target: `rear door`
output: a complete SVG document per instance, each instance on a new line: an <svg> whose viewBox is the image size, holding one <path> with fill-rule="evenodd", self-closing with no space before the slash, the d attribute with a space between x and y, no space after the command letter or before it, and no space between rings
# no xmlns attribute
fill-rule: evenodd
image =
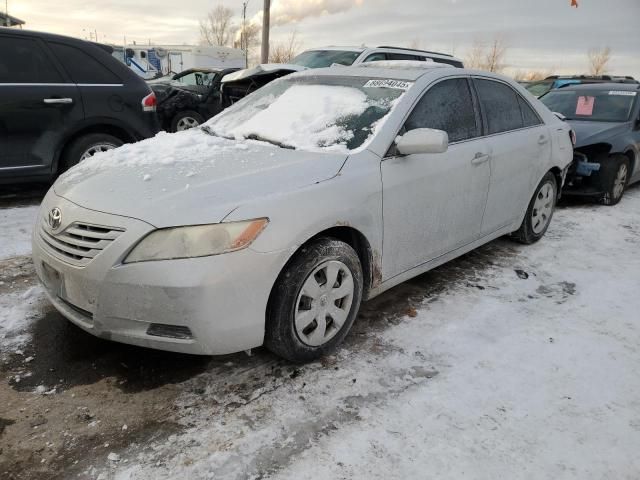
<svg viewBox="0 0 640 480"><path fill-rule="evenodd" d="M77 87L63 72L55 60L48 55L45 44L37 37L22 35L0 34L0 176L17 176L42 175L51 173L52 161L67 131L76 123L83 119L83 107Z"/></svg>
<svg viewBox="0 0 640 480"><path fill-rule="evenodd" d="M126 108L127 100L122 79L90 54L77 46L51 40L48 45L78 88L84 105L85 117L94 123L104 120L121 117ZM136 98L137 103L136 110L140 110L140 99Z"/></svg>
<svg viewBox="0 0 640 480"><path fill-rule="evenodd" d="M526 100L509 85L497 80L475 77L474 82L483 112L485 133L491 154L491 179L487 204L482 227L482 235L488 235L509 225L523 216L530 200L534 188L541 179L551 154L551 138L548 129Z"/></svg>

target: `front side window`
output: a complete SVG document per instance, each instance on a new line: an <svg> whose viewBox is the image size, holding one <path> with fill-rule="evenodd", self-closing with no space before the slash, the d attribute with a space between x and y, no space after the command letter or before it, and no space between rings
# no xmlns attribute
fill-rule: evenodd
<svg viewBox="0 0 640 480"><path fill-rule="evenodd" d="M359 148L371 139L398 100L409 86L409 82L353 77L328 76L308 77L287 77L271 82L235 104L205 124L203 129L210 134L239 140L250 139L268 142L283 148L317 151L347 152ZM399 88L400 82L406 86Z"/></svg>
<svg viewBox="0 0 640 480"><path fill-rule="evenodd" d="M477 79L475 81L480 101L486 117L487 123L488 134L494 134L523 128L524 124L517 93L512 88L505 84L491 80Z"/></svg>
<svg viewBox="0 0 640 480"><path fill-rule="evenodd" d="M0 35L0 83L33 83L37 84L50 83L60 83L64 81L52 63L47 57L36 40L25 38L15 38Z"/></svg>
<svg viewBox="0 0 640 480"><path fill-rule="evenodd" d="M114 73L93 57L79 48L69 45L50 41L49 45L63 65L75 83L82 84L119 84L123 82Z"/></svg>
<svg viewBox="0 0 640 480"><path fill-rule="evenodd" d="M334 64L336 64L348 66L354 64L353 63L360 54L360 52L335 50L315 50L304 52L294 58L290 63L310 68L320 68L329 67Z"/></svg>
<svg viewBox="0 0 640 480"><path fill-rule="evenodd" d="M448 133L450 143L467 140L479 136L479 129L477 124L475 110L467 79L458 79L444 80L429 89L416 106L405 124L405 131L421 128L429 128L442 130Z"/></svg>

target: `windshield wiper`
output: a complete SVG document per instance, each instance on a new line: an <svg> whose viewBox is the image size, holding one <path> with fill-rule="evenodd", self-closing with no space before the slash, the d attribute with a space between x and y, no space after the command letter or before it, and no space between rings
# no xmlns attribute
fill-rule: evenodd
<svg viewBox="0 0 640 480"><path fill-rule="evenodd" d="M268 139L267 139L256 134L252 134L245 137L247 139L259 141L269 143L276 146L281 147L279 148L290 149L295 150L295 147L276 141Z"/></svg>

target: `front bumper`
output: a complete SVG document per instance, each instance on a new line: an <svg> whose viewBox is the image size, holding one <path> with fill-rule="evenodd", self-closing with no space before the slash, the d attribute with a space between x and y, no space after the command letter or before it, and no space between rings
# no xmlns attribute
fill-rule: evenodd
<svg viewBox="0 0 640 480"><path fill-rule="evenodd" d="M85 331L102 338L147 347L178 352L213 355L232 353L259 346L263 343L266 308L271 288L286 259L284 253L258 253L249 249L222 255L199 258L122 264L123 260L136 242L154 228L150 225L138 220L106 214L82 208L50 192L44 200L33 238L33 258L36 272L54 306L66 317ZM63 255L52 249L40 232L40 224L52 208L57 206L63 213L63 218L70 219L56 230L63 231L69 223L82 222L93 225L114 226L124 230L121 235L83 266L74 265ZM149 328L152 324L175 327L191 334L180 338L161 336ZM161 334L168 329L159 328Z"/></svg>
<svg viewBox="0 0 640 480"><path fill-rule="evenodd" d="M603 194L596 180L601 167L600 163L594 162L590 162L586 155L578 152L574 152L573 161L569 168L563 190L563 195L570 196L596 196Z"/></svg>

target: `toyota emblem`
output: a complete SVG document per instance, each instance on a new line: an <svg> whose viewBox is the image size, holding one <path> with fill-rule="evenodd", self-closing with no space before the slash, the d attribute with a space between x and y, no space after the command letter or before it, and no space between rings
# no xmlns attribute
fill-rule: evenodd
<svg viewBox="0 0 640 480"><path fill-rule="evenodd" d="M50 226L52 230L55 230L59 228L61 224L62 219L62 215L61 211L58 207L54 207L49 213L48 218L49 227Z"/></svg>

